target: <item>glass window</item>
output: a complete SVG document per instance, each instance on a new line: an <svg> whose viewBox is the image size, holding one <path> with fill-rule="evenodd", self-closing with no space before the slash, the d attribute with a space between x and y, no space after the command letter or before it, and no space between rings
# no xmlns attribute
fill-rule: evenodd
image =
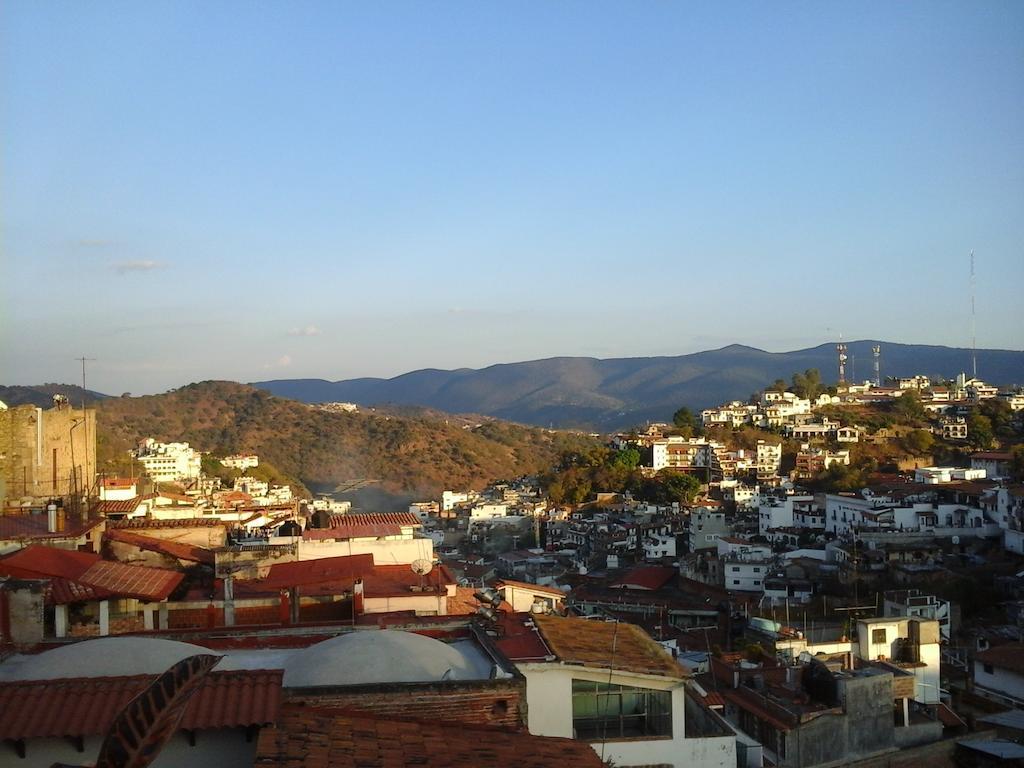
<svg viewBox="0 0 1024 768"><path fill-rule="evenodd" d="M886 631L883 627L879 629L872 629L872 644L882 644L886 643Z"/></svg>
<svg viewBox="0 0 1024 768"><path fill-rule="evenodd" d="M574 738L586 740L599 740L651 736L671 736L671 692L574 679L572 683Z"/></svg>

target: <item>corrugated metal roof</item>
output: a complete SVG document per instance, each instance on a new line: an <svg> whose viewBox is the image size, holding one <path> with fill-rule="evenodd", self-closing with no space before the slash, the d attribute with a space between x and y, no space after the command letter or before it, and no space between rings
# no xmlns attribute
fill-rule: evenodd
<svg viewBox="0 0 1024 768"><path fill-rule="evenodd" d="M121 677L69 678L40 681L20 681L0 684L0 740L41 738L84 737L104 734L120 710L157 677L147 675ZM180 726L184 730L195 730L269 724L276 721L281 699L282 670L241 670L210 673L188 705Z"/></svg>

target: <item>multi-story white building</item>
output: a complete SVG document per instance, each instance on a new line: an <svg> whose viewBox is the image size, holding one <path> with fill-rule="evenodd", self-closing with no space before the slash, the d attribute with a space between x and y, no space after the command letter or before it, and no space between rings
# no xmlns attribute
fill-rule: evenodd
<svg viewBox="0 0 1024 768"><path fill-rule="evenodd" d="M724 587L729 590L752 592L763 592L765 579L772 569L772 552L770 547L731 536L718 538L717 547Z"/></svg>
<svg viewBox="0 0 1024 768"><path fill-rule="evenodd" d="M726 516L720 509L709 507L695 507L689 512L687 537L690 552L711 548L717 548L717 541L720 537L729 535L731 530L726 520Z"/></svg>
<svg viewBox="0 0 1024 768"><path fill-rule="evenodd" d="M949 642L951 635L951 607L949 601L922 592L916 589L886 591L884 595L884 614L888 617L920 618L937 621L943 639Z"/></svg>
<svg viewBox="0 0 1024 768"><path fill-rule="evenodd" d="M456 505L470 502L471 494L467 492L458 492L445 490L442 494L441 505L441 511L446 512L453 510Z"/></svg>
<svg viewBox="0 0 1024 768"><path fill-rule="evenodd" d="M234 468L243 471L250 468L256 468L259 464L259 459L257 454L238 454L236 455L227 456L220 460L222 465L229 468Z"/></svg>
<svg viewBox="0 0 1024 768"><path fill-rule="evenodd" d="M470 513L471 519L476 520L491 519L505 517L508 513L508 506L505 504L481 504L473 507Z"/></svg>
<svg viewBox="0 0 1024 768"><path fill-rule="evenodd" d="M781 498L774 495L763 495L760 500L758 521L759 533L763 535L774 529L799 527L824 529L824 518L817 510L813 495L791 495Z"/></svg>
<svg viewBox="0 0 1024 768"><path fill-rule="evenodd" d="M197 479L201 472L201 455L190 447L188 443L161 443L149 437L140 442L136 454L136 460L143 466L145 473L155 482L177 482Z"/></svg>

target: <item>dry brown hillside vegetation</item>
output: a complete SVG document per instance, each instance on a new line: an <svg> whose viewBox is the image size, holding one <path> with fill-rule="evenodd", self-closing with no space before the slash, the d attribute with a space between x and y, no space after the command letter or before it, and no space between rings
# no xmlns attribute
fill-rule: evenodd
<svg viewBox="0 0 1024 768"><path fill-rule="evenodd" d="M354 413L328 412L237 383L210 381L190 385L156 396L112 398L98 403L100 468L115 472L122 467L128 452L141 438L152 437L162 441L187 441L195 448L218 457L241 452L255 452L284 476L315 490L329 490L342 483L357 479L377 479L386 490L435 494L445 488L480 488L490 482L548 470L563 452L594 444L591 438L577 434L550 431L494 420L476 421L405 409L400 413L377 410Z"/></svg>

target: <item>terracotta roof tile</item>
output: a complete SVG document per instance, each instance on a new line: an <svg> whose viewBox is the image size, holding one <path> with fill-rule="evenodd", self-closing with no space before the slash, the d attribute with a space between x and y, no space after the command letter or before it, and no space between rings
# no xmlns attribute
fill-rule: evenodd
<svg viewBox="0 0 1024 768"><path fill-rule="evenodd" d="M102 560L92 565L79 579L83 584L108 590L115 594L156 601L166 599L183 578L183 573L160 568L137 566Z"/></svg>
<svg viewBox="0 0 1024 768"><path fill-rule="evenodd" d="M142 502L142 497L137 496L130 499L118 500L105 500L97 502L92 509L93 513L101 515L122 514L130 514L134 512Z"/></svg>
<svg viewBox="0 0 1024 768"><path fill-rule="evenodd" d="M215 564L215 556L214 551L200 547L160 538L147 536L122 529L113 529L105 532L105 539L132 545L140 549L157 552L179 559L211 565Z"/></svg>
<svg viewBox="0 0 1024 768"><path fill-rule="evenodd" d="M621 588L634 589L657 590L664 586L677 575L677 571L674 567L662 566L639 566L632 569L622 577L608 586Z"/></svg>
<svg viewBox="0 0 1024 768"><path fill-rule="evenodd" d="M64 530L52 533L48 531L48 514L27 514L21 513L0 515L0 540L60 539L75 538L81 536L102 523L102 519L92 518L82 522L73 522L70 518L66 518Z"/></svg>
<svg viewBox="0 0 1024 768"><path fill-rule="evenodd" d="M546 642L553 652L562 662L582 664L586 666L679 678L683 678L685 673L666 651L639 627L626 623L537 615L534 620Z"/></svg>
<svg viewBox="0 0 1024 768"><path fill-rule="evenodd" d="M165 569L128 565L104 560L98 555L37 545L32 545L0 559L0 573L18 577L56 580L51 586L50 600L59 604L74 601L65 598L78 592L78 599L102 599L114 595L150 600L164 600L184 578L182 573ZM63 582L75 582L74 586Z"/></svg>
<svg viewBox="0 0 1024 768"><path fill-rule="evenodd" d="M0 683L0 735L0 739L85 737L104 734L117 713L156 676L139 675L122 677L76 678ZM189 703L181 723L181 729L192 730L270 724L277 719L281 698L282 670L245 670L239 671L211 672Z"/></svg>
<svg viewBox="0 0 1024 768"><path fill-rule="evenodd" d="M377 718L361 713L288 705L284 705L278 726L261 731L254 766L357 768L398 768L415 765L424 768L476 768L482 766L515 766L519 768L547 768L554 765L569 765L581 768L600 768L602 761L588 743L564 738L535 736L526 732L452 722L434 723Z"/></svg>
<svg viewBox="0 0 1024 768"><path fill-rule="evenodd" d="M347 582L350 587L353 581L374 570L373 554L354 555L274 564L270 569L266 578L251 583L270 590L333 582Z"/></svg>
<svg viewBox="0 0 1024 768"><path fill-rule="evenodd" d="M356 513L331 515L328 528L306 530L303 535L306 539L340 539L391 536L402 534L402 528L421 527L422 523L416 515L406 512L399 513Z"/></svg>

